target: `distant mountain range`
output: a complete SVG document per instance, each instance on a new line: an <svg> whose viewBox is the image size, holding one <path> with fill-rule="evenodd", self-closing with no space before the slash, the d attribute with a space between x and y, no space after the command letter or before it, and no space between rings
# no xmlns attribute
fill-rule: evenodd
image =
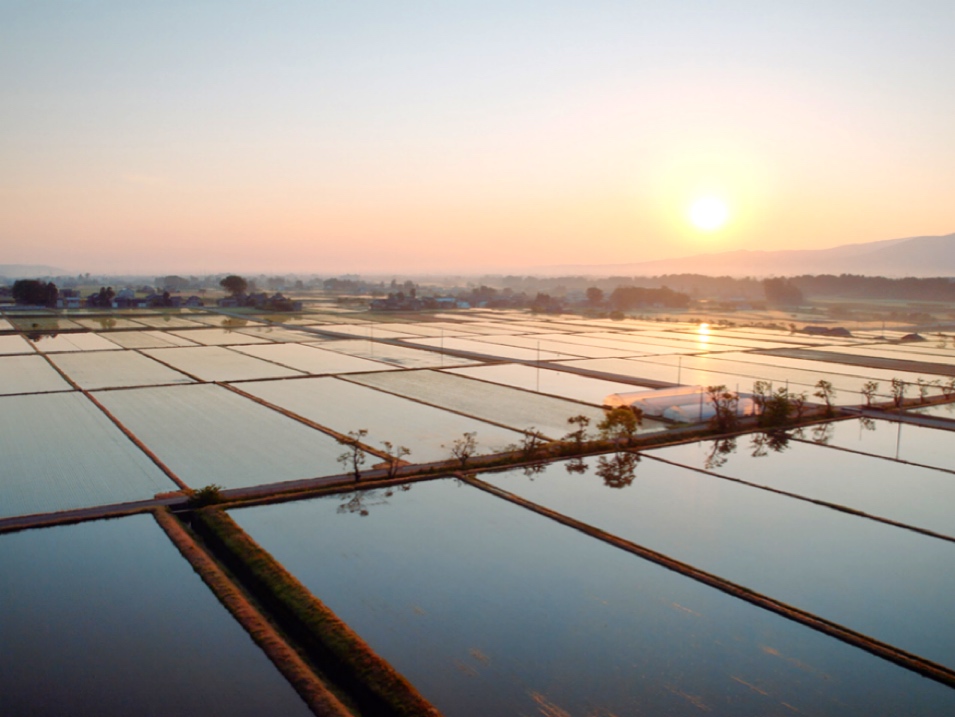
<svg viewBox="0 0 955 717"><path fill-rule="evenodd" d="M61 276L67 273L63 270L55 267L44 265L38 265L0 264L0 277L5 277L11 279L37 279L43 277Z"/></svg>
<svg viewBox="0 0 955 717"><path fill-rule="evenodd" d="M686 273L738 277L791 276L807 274L852 274L893 277L924 277L955 276L955 233L943 236L923 236L844 245L820 250L751 251L747 250L696 255L689 257L636 263L601 265L572 265L544 267L537 272L544 275L629 276L654 276Z"/></svg>

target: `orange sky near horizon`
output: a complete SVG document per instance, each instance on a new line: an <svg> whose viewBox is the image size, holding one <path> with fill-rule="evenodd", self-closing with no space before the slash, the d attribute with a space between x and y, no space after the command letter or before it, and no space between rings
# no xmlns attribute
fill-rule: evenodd
<svg viewBox="0 0 955 717"><path fill-rule="evenodd" d="M268 8L243 2L71 5L61 2L13 3L0 9L0 152L0 263L50 264L71 272L191 273L219 271L344 273L521 271L543 266L630 263L719 251L808 248L955 231L955 133L949 131L955 96L946 86L955 64L944 29L953 26L955 8L943 2L833 7L825 2L781 3L757 11L748 3L707 4L700 1L665 7L650 3L486 4L466 9L427 4L400 8L384 3ZM719 196L729 207L728 223L704 233L688 221L689 206L702 195Z"/></svg>

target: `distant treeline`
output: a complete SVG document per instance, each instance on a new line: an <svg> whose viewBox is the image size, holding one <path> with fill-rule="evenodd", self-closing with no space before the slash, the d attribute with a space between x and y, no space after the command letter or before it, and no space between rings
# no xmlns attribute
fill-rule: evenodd
<svg viewBox="0 0 955 717"><path fill-rule="evenodd" d="M509 276L503 277L482 277L482 282L491 286L502 284L513 290L536 291L548 291L559 296L570 291L583 291L590 287L599 288L609 295L619 288L640 287L647 289L661 289L665 287L695 299L740 299L786 303L797 303L803 299L824 298L869 299L892 299L922 301L955 301L955 280L947 278L901 278L897 279L846 274L838 275L806 275L784 278L765 279L752 277L742 278L693 274L671 274L652 277L631 277L619 276L596 279L591 277L571 276L546 278Z"/></svg>

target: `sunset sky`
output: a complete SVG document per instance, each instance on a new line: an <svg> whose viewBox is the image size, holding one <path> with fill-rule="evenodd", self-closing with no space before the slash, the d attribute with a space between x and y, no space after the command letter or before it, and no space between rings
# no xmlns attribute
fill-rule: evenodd
<svg viewBox="0 0 955 717"><path fill-rule="evenodd" d="M951 0L747 2L737 1L340 2L0 0L0 263L47 263L71 272L442 272L511 271L551 265L625 263L736 249L824 248L840 244L955 232L955 5ZM690 221L690 207L704 196L722 202L729 217L722 226L703 230Z"/></svg>

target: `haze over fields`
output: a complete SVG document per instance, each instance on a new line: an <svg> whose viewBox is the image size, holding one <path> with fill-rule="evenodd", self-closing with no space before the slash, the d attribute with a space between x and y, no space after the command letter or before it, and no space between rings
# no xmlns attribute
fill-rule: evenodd
<svg viewBox="0 0 955 717"><path fill-rule="evenodd" d="M952 29L955 5L944 0L917 0L911 3L730 2L460 3L153 2L10 1L0 4L0 243L3 264L50 265L68 272L161 273L236 272L512 272L543 267L631 265L702 254L823 249L890 238L948 235L955 227L955 154Z"/></svg>

